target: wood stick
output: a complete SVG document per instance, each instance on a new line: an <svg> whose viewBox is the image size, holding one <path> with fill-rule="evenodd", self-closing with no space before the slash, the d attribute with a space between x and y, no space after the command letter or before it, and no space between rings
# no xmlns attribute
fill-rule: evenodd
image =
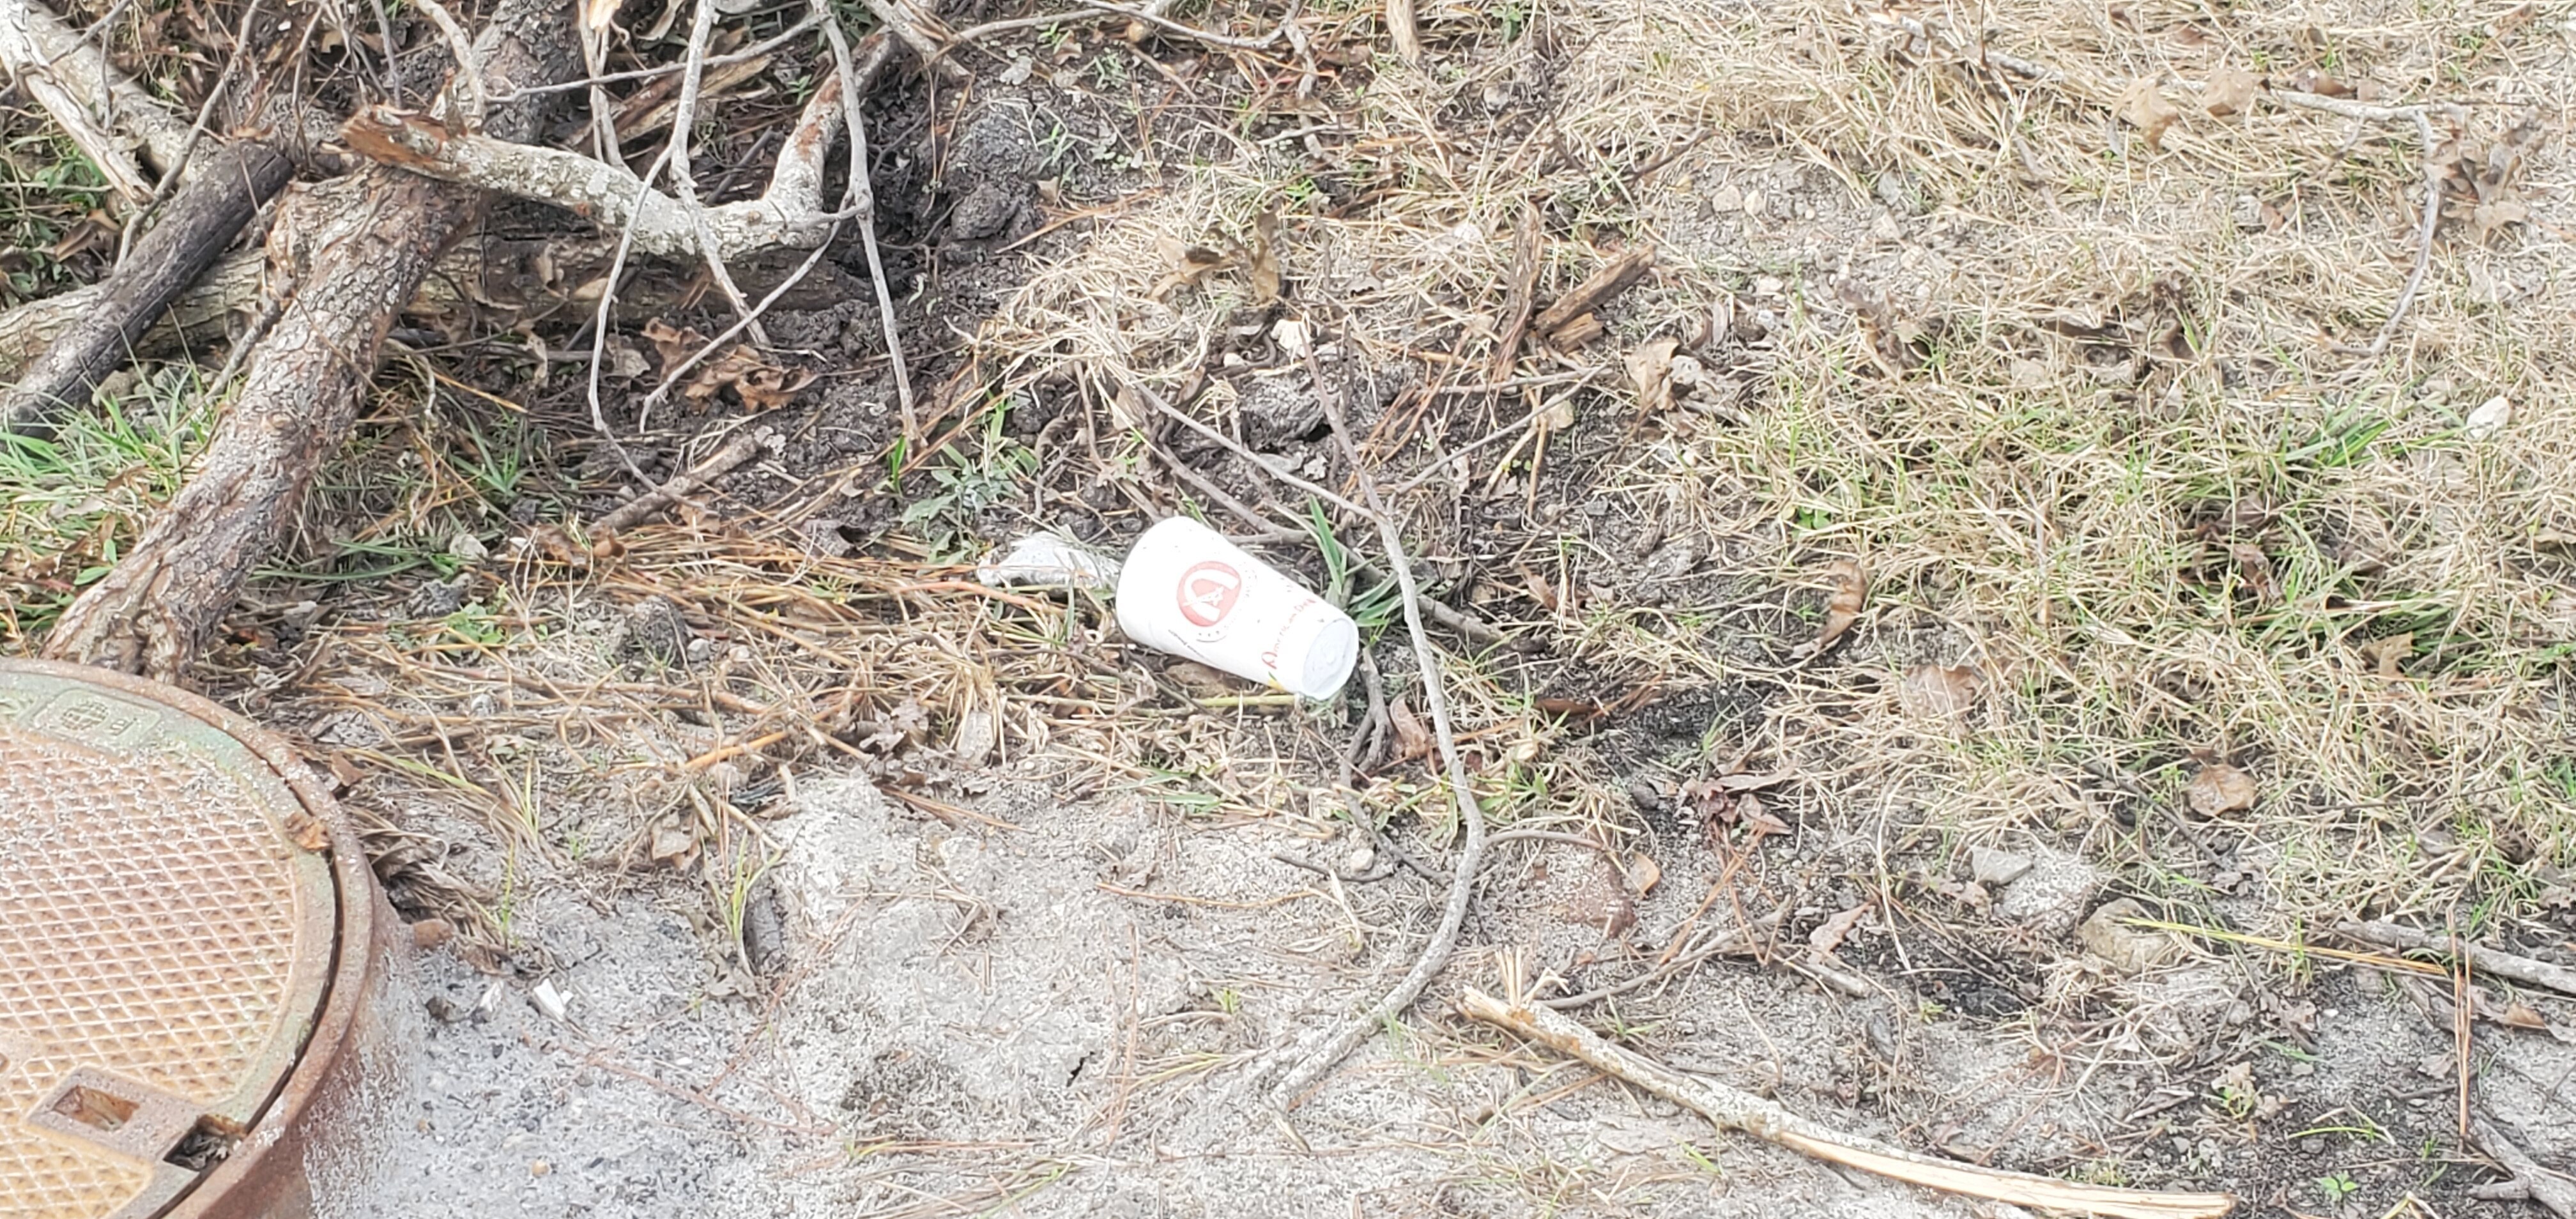
<svg viewBox="0 0 2576 1219"><path fill-rule="evenodd" d="M1419 66L1423 53L1416 15L1414 0L1385 0L1385 16L1393 46L1399 58L1409 66Z"/></svg>
<svg viewBox="0 0 2576 1219"><path fill-rule="evenodd" d="M129 204L140 206L153 196L152 170L165 172L179 164L189 128L188 122L112 68L97 47L34 0L0 0L0 69L38 103ZM150 166L139 165L116 129L121 126L140 142Z"/></svg>
<svg viewBox="0 0 2576 1219"><path fill-rule="evenodd" d="M2472 1121L2472 1134L2480 1148L2513 1174L2513 1184L2521 1187L2526 1196L2541 1203L2560 1219L2576 1219L2576 1179L2539 1163L2501 1132L2493 1123L2481 1116Z"/></svg>
<svg viewBox="0 0 2576 1219"><path fill-rule="evenodd" d="M1630 286L1651 268L1656 253L1651 246L1638 246L1612 259L1533 319L1529 329L1544 338L1553 337Z"/></svg>
<svg viewBox="0 0 2576 1219"><path fill-rule="evenodd" d="M72 603L46 642L46 656L177 680L235 600L248 574L290 533L320 466L346 439L390 324L449 242L479 210L480 193L378 164L285 198L270 234L271 266L282 269L274 321L247 359L242 385L190 479L110 572ZM571 22L555 0L500 0L475 49L497 87L551 82L572 74ZM532 137L542 126L541 106L534 99L496 108L486 127L500 136Z"/></svg>
<svg viewBox="0 0 2576 1219"><path fill-rule="evenodd" d="M2576 997L2576 969L2463 942L2456 946L2475 971ZM2454 945L2452 940L2388 922L2375 920L2339 923L2337 933L2359 941L2394 949L2452 955Z"/></svg>
<svg viewBox="0 0 2576 1219"><path fill-rule="evenodd" d="M244 141L230 144L186 175L178 192L105 283L96 305L80 312L22 372L16 384L0 397L0 429L33 436L49 432L48 419L58 412L85 407L98 382L129 359L144 336L190 285L206 272L265 201L284 186L292 169L287 157L264 143Z"/></svg>
<svg viewBox="0 0 2576 1219"><path fill-rule="evenodd" d="M633 527L715 479L749 462L763 450L762 442L754 434L744 433L695 466L602 516L592 527L593 535L605 535Z"/></svg>
<svg viewBox="0 0 2576 1219"><path fill-rule="evenodd" d="M1577 1059L1606 1074L1699 1112L1718 1128L1747 1134L1811 1157L1943 1191L2026 1206L2128 1219L2215 1219L2232 1211L2237 1199L2226 1193L2173 1193L2076 1184L2038 1175L1996 1170L1931 1158L1832 1129L1796 1115L1777 1103L1675 1069L1600 1039L1576 1020L1544 1007L1503 1001L1470 988L1461 1000L1464 1013Z"/></svg>

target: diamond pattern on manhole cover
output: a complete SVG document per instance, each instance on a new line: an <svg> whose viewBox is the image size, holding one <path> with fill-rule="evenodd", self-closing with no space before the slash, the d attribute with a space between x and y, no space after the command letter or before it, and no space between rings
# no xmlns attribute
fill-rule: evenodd
<svg viewBox="0 0 2576 1219"><path fill-rule="evenodd" d="M190 1130L243 1131L258 1119L294 1064L323 999L331 963L335 894L325 857L297 848L291 832L302 807L268 763L234 737L186 711L58 669L0 664L0 1216L81 1219L158 1214L197 1174L164 1159Z"/></svg>

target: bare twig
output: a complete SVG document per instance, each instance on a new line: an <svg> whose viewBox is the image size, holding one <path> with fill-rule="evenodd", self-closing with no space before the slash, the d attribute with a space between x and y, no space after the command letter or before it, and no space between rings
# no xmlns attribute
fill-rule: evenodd
<svg viewBox="0 0 2576 1219"><path fill-rule="evenodd" d="M687 212L711 276L739 318L745 321L754 340L763 348L772 345L727 266L704 207L698 197L691 163L690 144L694 135L695 117L704 75L704 62L710 45L715 0L700 0L694 11L689 49L669 139L673 191Z"/></svg>
<svg viewBox="0 0 2576 1219"><path fill-rule="evenodd" d="M854 87L842 92L846 113L844 127L849 137L850 153L846 205L859 219L861 239L897 392L901 420L907 445L918 440L918 418L890 291L877 243L872 181L860 88ZM856 80L849 44L837 21L832 19L823 0L816 0L817 12L823 16L825 32L838 69L845 79ZM871 56L882 61L882 47Z"/></svg>
<svg viewBox="0 0 2576 1219"><path fill-rule="evenodd" d="M455 125L467 132L480 131L490 103L484 82L484 73L472 41L463 28L438 0L418 0L420 7L428 14L447 40L456 59L456 73L466 84L464 91L448 90L445 99L455 105L462 122Z"/></svg>
<svg viewBox="0 0 2576 1219"><path fill-rule="evenodd" d="M360 153L432 177L560 206L587 215L604 226L629 229L635 248L670 258L708 253L721 261L772 247L808 248L821 244L838 214L821 211L819 150L812 159L781 155L769 190L757 198L707 208L651 190L646 179L628 170L578 153L445 131L437 124L414 113L379 105L362 111L344 128L344 137ZM816 122L840 123L836 91L828 81L813 99L790 149L802 144Z"/></svg>
<svg viewBox="0 0 2576 1219"><path fill-rule="evenodd" d="M2442 208L2443 171L2434 159L2439 141L2430 119L2431 107L2423 105L2399 107L2377 106L2293 90L2273 89L2269 95L2279 103L2370 121L2412 121L2421 147L2424 194L2416 233L2414 257L2410 273L2386 320L2368 347L2347 350L2374 359L2385 353L2414 301L2427 274Z"/></svg>
<svg viewBox="0 0 2576 1219"><path fill-rule="evenodd" d="M2477 972L2576 996L2576 969L2463 942L2456 949ZM2377 920L2345 922L2336 927L2337 933L2352 939L2393 949L2452 955L2455 946L2452 939Z"/></svg>
<svg viewBox="0 0 2576 1219"><path fill-rule="evenodd" d="M1352 469L1367 508L1364 513L1376 526L1401 595L1408 632L1422 683L1422 691L1461 824L1463 839L1438 926L1409 971L1375 1006L1345 1022L1285 1074L1271 1093L1275 1102L1287 1103L1325 1075L1378 1028L1405 1012L1447 964L1469 909L1487 840L1486 825L1456 744L1442 673L1442 660L1425 630L1422 598L1404 550L1400 530L1383 501L1350 432L1338 395L1328 392L1319 373L1313 377L1329 423Z"/></svg>
<svg viewBox="0 0 2576 1219"><path fill-rule="evenodd" d="M2215 1219L2232 1211L2236 1199L2225 1193L2172 1193L2076 1184L2038 1175L2001 1171L1923 1156L1832 1129L1795 1114L1776 1103L1667 1066L1629 1050L1605 1042L1575 1020L1547 1008L1516 1000L1507 1002L1471 989L1461 1002L1465 1013L1575 1058L1611 1076L1699 1112L1720 1129L1744 1133L1815 1158L1947 1192L2051 1210L2135 1219Z"/></svg>
<svg viewBox="0 0 2576 1219"><path fill-rule="evenodd" d="M633 527L715 479L749 462L763 451L763 443L757 436L747 433L738 436L709 457L650 491L631 500L599 518L592 526L594 536L612 533Z"/></svg>

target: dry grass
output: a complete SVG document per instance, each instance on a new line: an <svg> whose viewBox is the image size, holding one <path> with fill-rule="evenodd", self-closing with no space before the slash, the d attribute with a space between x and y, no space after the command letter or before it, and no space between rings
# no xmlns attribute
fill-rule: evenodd
<svg viewBox="0 0 2576 1219"><path fill-rule="evenodd" d="M1535 623L1575 665L1658 680L1778 682L1764 735L1803 760L1823 809L1850 823L1920 819L1989 841L2035 830L2137 866L2130 879L2193 904L2214 898L2159 810L2141 836L2112 815L2140 811L2097 771L2125 775L2174 807L2200 756L2235 759L2259 778L2256 808L2198 833L2262 877L2253 922L2276 928L2351 909L2506 914L2576 858L2576 750L2567 743L2568 535L2576 520L2565 353L2576 338L2567 243L2563 8L2339 4L2274 14L2048 4L1909 9L1892 22L1823 2L1736 6L1558 5L1430 11L1431 65L1327 97L1346 127L1324 138L1342 173L1321 179L1293 140L1262 140L1123 206L1080 253L1039 271L989 338L998 349L1178 389L1238 340L1250 287L1237 275L1172 289L1175 248L1247 239L1256 212L1283 210L1294 308L1373 363L1412 362L1429 381L1478 384L1507 318L1515 232L1525 211L1544 216L1541 303L1625 242L1655 242L1661 269L1615 310L1610 337L1564 360L1605 370L1647 339L1671 336L1748 391L1726 416L1640 421L1618 393L1585 396L1582 411L1624 437L1596 490L1711 544L1715 588L1784 590L1672 608L1609 599ZM2444 134L2481 157L2524 123L2545 134L2509 178L2531 220L2481 234L2463 215L2444 224L2427 281L2384 358L2361 357L2405 283L2421 166L2412 130L2264 103L2226 119L2199 109L2201 86L2220 68L2333 77L2385 103L2458 103ZM1828 560L1861 561L1875 584L1863 629L1823 663L1780 665ZM1628 557L1536 523L1521 556L1615 590ZM1973 666L1980 695L1963 718L1907 713L1901 677L1922 664ZM1604 818L1619 776L1550 741L1551 791ZM1417 528L1492 556L1496 537L1450 523L1478 505L1439 491L1416 499ZM1457 443L1519 413L1445 398L1419 433ZM2184 113L2156 148L2127 117L2142 79ZM1981 28L1992 47L2061 74L2048 84L1975 63L1960 41ZM1777 320L1753 341L1704 337L1719 305ZM2499 435L2471 436L2467 414L2499 395L2515 413ZM2361 647L2406 632L2414 643L2392 678ZM1492 612L1518 601L1519 577L1479 571ZM1461 681L1501 709L1528 674L1488 687L1475 669ZM1421 468L1421 442L1380 453L1393 469ZM1236 394L1221 380L1199 407L1224 417ZM1496 498L1523 489L1528 449Z"/></svg>

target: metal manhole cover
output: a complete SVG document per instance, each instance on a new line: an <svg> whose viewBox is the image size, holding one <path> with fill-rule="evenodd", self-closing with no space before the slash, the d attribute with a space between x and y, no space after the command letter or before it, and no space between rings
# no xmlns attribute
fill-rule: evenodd
<svg viewBox="0 0 2576 1219"><path fill-rule="evenodd" d="M126 1219L206 1211L221 1200L225 1160L255 1161L280 1135L262 1120L301 1106L301 1093L286 1101L311 1041L317 1061L331 1057L346 1017L326 1018L337 973L366 955L366 903L351 900L346 833L275 742L210 703L155 684L90 669L0 661L0 1219ZM344 949L353 911L359 940Z"/></svg>

